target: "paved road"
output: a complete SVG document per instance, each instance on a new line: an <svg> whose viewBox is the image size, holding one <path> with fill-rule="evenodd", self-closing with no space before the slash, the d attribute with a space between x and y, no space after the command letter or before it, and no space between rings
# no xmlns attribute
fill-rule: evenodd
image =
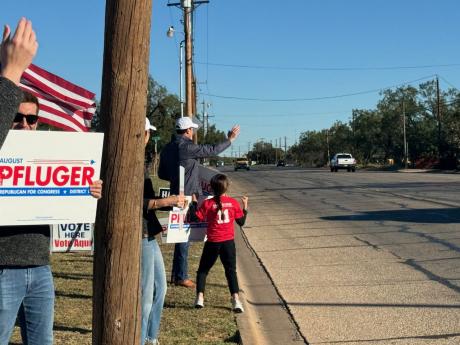
<svg viewBox="0 0 460 345"><path fill-rule="evenodd" d="M387 344L460 345L460 174L392 173L359 171L355 173L268 167L245 172L222 168L234 181L232 194L246 192L250 197L250 214L245 233L297 324L300 332L309 344ZM264 307L264 303L259 301L253 307Z"/></svg>

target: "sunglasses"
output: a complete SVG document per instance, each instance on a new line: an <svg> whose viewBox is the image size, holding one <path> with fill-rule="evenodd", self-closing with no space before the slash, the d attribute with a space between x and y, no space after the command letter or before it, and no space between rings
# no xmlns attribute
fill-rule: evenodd
<svg viewBox="0 0 460 345"><path fill-rule="evenodd" d="M24 117L26 120L27 124L32 125L38 122L38 116L33 114L27 114L17 113L13 121L14 122L16 123L23 122Z"/></svg>

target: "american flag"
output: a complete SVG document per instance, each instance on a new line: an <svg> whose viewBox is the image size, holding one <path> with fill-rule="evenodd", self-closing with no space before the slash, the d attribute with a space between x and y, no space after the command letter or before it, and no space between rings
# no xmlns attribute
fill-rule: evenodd
<svg viewBox="0 0 460 345"><path fill-rule="evenodd" d="M88 131L91 126L91 121L96 109L95 99L94 101L95 94L83 88L69 82L35 65L31 64L28 69L26 69L21 78L20 87L25 90L33 94L38 98L40 106L39 113L40 122L45 123L69 131Z"/></svg>

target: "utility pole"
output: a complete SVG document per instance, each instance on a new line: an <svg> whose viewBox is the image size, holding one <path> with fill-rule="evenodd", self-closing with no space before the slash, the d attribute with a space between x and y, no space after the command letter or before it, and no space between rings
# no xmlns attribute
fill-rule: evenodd
<svg viewBox="0 0 460 345"><path fill-rule="evenodd" d="M280 159L284 158L282 156L282 139L280 136L279 141L280 155Z"/></svg>
<svg viewBox="0 0 460 345"><path fill-rule="evenodd" d="M183 16L185 43L185 94L186 92L185 101L185 115L193 119L194 113L196 110L196 90L193 88L197 86L193 76L193 53L192 30L192 16L195 6L206 3L209 3L209 0L195 1L197 0L181 0L181 3L171 3L166 6L175 6L181 8L183 11ZM194 138L195 144L197 139L195 134Z"/></svg>
<svg viewBox="0 0 460 345"><path fill-rule="evenodd" d="M406 135L406 119L405 110L405 106L404 99L402 103L403 117L403 131L404 149L404 153L405 169L408 169L408 151Z"/></svg>
<svg viewBox="0 0 460 345"><path fill-rule="evenodd" d="M101 171L101 178L104 182L104 197L99 201L96 220L94 261L92 341L92 345L138 345L141 337L140 306L140 281L141 219L141 210L144 174L144 131L146 111L152 6L151 0L141 0L134 2L127 0L106 0L101 109L101 124L105 135Z"/></svg>
<svg viewBox="0 0 460 345"><path fill-rule="evenodd" d="M326 129L326 134L327 150L327 166L330 166L330 154L329 137L329 131L330 130Z"/></svg>
<svg viewBox="0 0 460 345"><path fill-rule="evenodd" d="M440 91L439 84L439 80L437 75L436 77L436 88L437 110L438 130L438 151L439 159L443 158L442 157L442 138L441 109Z"/></svg>
<svg viewBox="0 0 460 345"><path fill-rule="evenodd" d="M286 161L287 151L287 138L285 135L284 140L284 158Z"/></svg>
<svg viewBox="0 0 460 345"><path fill-rule="evenodd" d="M275 140L275 163L278 162L277 147L278 143L276 138Z"/></svg>

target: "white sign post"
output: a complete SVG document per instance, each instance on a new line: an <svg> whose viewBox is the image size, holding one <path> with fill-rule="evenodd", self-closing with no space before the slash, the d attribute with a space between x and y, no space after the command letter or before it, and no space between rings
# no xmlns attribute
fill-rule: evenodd
<svg viewBox="0 0 460 345"><path fill-rule="evenodd" d="M92 197L89 192L89 185L94 181L99 179L103 140L103 133L58 132L50 131L17 131L11 130L8 135L0 152L0 226L7 225L57 224L72 223L94 223L96 212L97 200Z"/></svg>

